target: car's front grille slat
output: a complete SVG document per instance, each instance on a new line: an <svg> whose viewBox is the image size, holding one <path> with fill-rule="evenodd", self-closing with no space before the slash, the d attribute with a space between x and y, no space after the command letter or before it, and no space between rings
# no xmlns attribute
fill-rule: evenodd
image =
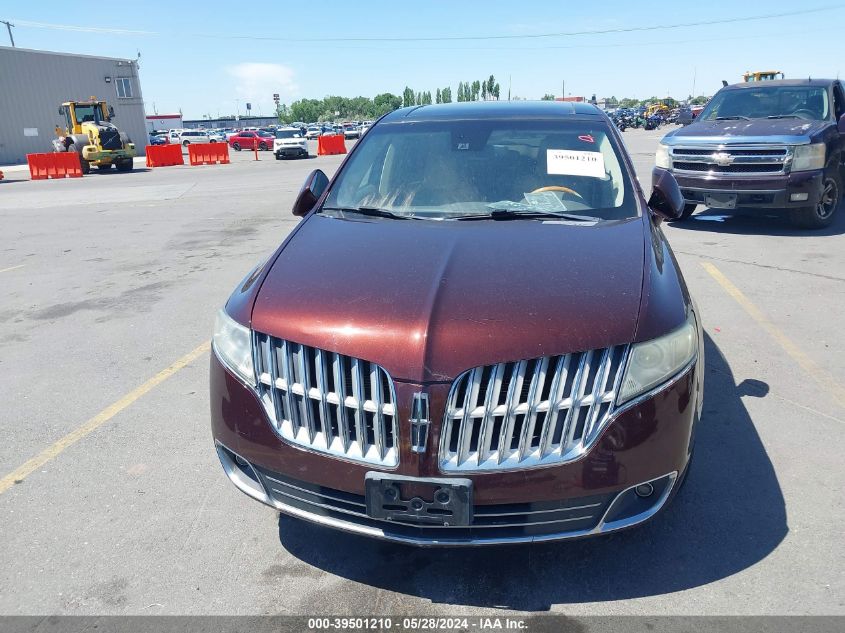
<svg viewBox="0 0 845 633"><path fill-rule="evenodd" d="M273 428L283 439L298 445L342 458L383 467L395 467L398 463L398 440L395 392L392 380L384 369L374 363L295 343L256 332L254 336L253 345L259 394Z"/></svg>
<svg viewBox="0 0 845 633"><path fill-rule="evenodd" d="M745 176L785 173L789 170L792 159L792 150L784 146L759 146L745 147L724 145L690 147L674 146L670 148L673 171L683 172L716 174L721 173Z"/></svg>
<svg viewBox="0 0 845 633"><path fill-rule="evenodd" d="M597 438L612 414L623 371L626 345L474 368L459 376L452 385L448 399L441 436L440 465L442 470L462 472L528 468L570 461L582 455Z"/></svg>

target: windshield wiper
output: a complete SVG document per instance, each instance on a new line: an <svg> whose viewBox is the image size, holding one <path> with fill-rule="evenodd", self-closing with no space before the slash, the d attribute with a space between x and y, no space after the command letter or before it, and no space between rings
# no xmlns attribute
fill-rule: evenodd
<svg viewBox="0 0 845 633"><path fill-rule="evenodd" d="M360 206L362 207L322 207L321 210L330 211L339 211L345 213L353 213L373 217L379 217L402 220L415 219L413 216L396 214L388 210L374 207Z"/></svg>
<svg viewBox="0 0 845 633"><path fill-rule="evenodd" d="M802 118L794 114L782 114L780 115L772 115L765 117L768 119L775 119L796 118Z"/></svg>
<svg viewBox="0 0 845 633"><path fill-rule="evenodd" d="M717 121L734 120L751 120L749 117L741 115L733 115L729 116L718 116L713 119Z"/></svg>
<svg viewBox="0 0 845 633"><path fill-rule="evenodd" d="M597 222L603 220L600 218L555 211L529 210L493 209L488 213L470 214L449 218L460 221L489 220L535 219L550 218L563 219L581 222Z"/></svg>

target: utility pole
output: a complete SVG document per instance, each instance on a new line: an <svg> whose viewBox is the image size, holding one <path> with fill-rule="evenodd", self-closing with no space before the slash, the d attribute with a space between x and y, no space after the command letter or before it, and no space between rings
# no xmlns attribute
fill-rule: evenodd
<svg viewBox="0 0 845 633"><path fill-rule="evenodd" d="M565 101L565 80L562 80L562 97Z"/></svg>
<svg viewBox="0 0 845 633"><path fill-rule="evenodd" d="M15 44L12 33L12 29L15 25L7 21L4 21L0 20L0 23L4 24L8 27L7 28L8 33L12 48L13 47L15 47Z"/></svg>
<svg viewBox="0 0 845 633"><path fill-rule="evenodd" d="M696 97L695 93L695 89L697 76L697 67L694 67L694 73L692 89L692 97L694 98Z"/></svg>

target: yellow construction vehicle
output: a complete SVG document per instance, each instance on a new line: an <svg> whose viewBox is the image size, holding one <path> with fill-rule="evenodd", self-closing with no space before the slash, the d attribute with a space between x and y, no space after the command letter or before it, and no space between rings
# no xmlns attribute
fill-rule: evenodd
<svg viewBox="0 0 845 633"><path fill-rule="evenodd" d="M785 78L783 71L774 71L770 70L768 71L749 71L743 74L743 78L745 82L771 81Z"/></svg>
<svg viewBox="0 0 845 633"><path fill-rule="evenodd" d="M104 101L92 97L87 101L71 101L63 103L59 108L59 114L65 117L65 126L56 126L56 134L58 138L53 141L54 151L59 152L76 151L79 155L83 173L89 173L91 164L95 165L101 170L108 170L114 164L119 171L129 171L133 169L133 158L136 154L135 147L127 135L111 123L115 111Z"/></svg>

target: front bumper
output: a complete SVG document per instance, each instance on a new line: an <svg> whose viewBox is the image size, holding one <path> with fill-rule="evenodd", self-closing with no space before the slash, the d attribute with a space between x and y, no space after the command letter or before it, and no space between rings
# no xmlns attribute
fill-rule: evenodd
<svg viewBox="0 0 845 633"><path fill-rule="evenodd" d="M279 146L274 149L274 153L279 156L289 157L308 156L308 149L300 145L293 145L291 146Z"/></svg>
<svg viewBox="0 0 845 633"><path fill-rule="evenodd" d="M705 196L709 194L736 194L736 207L741 208L757 208L780 209L813 206L818 203L822 191L823 169L778 175L747 177L738 177L728 174L693 174L672 172L678 183L686 203L705 205ZM807 198L800 200L793 200L793 195L806 194Z"/></svg>
<svg viewBox="0 0 845 633"><path fill-rule="evenodd" d="M400 465L392 471L330 457L282 441L271 428L263 408L253 391L228 372L212 353L211 364L211 416L213 437L225 472L240 490L284 513L346 531L414 545L474 545L547 541L584 537L624 529L650 519L665 506L688 463L701 388L700 366L697 362L660 391L623 411L609 424L591 450L575 462L533 469L469 474L473 487L473 520L469 527L436 527L394 523L370 518L363 509L366 473L372 471L424 478L445 477L438 469L439 424L433 424L426 454L412 453L410 446L410 424L400 423ZM450 385L427 385L433 412L443 412ZM409 402L421 386L396 382L397 403ZM634 487L651 482L654 492L646 498L636 497ZM410 412L399 406L399 420L408 421Z"/></svg>
<svg viewBox="0 0 845 633"><path fill-rule="evenodd" d="M127 144L125 149L117 150L99 150L94 146L90 145L83 148L82 157L89 162L112 162L125 159L131 159L137 155L134 144Z"/></svg>

